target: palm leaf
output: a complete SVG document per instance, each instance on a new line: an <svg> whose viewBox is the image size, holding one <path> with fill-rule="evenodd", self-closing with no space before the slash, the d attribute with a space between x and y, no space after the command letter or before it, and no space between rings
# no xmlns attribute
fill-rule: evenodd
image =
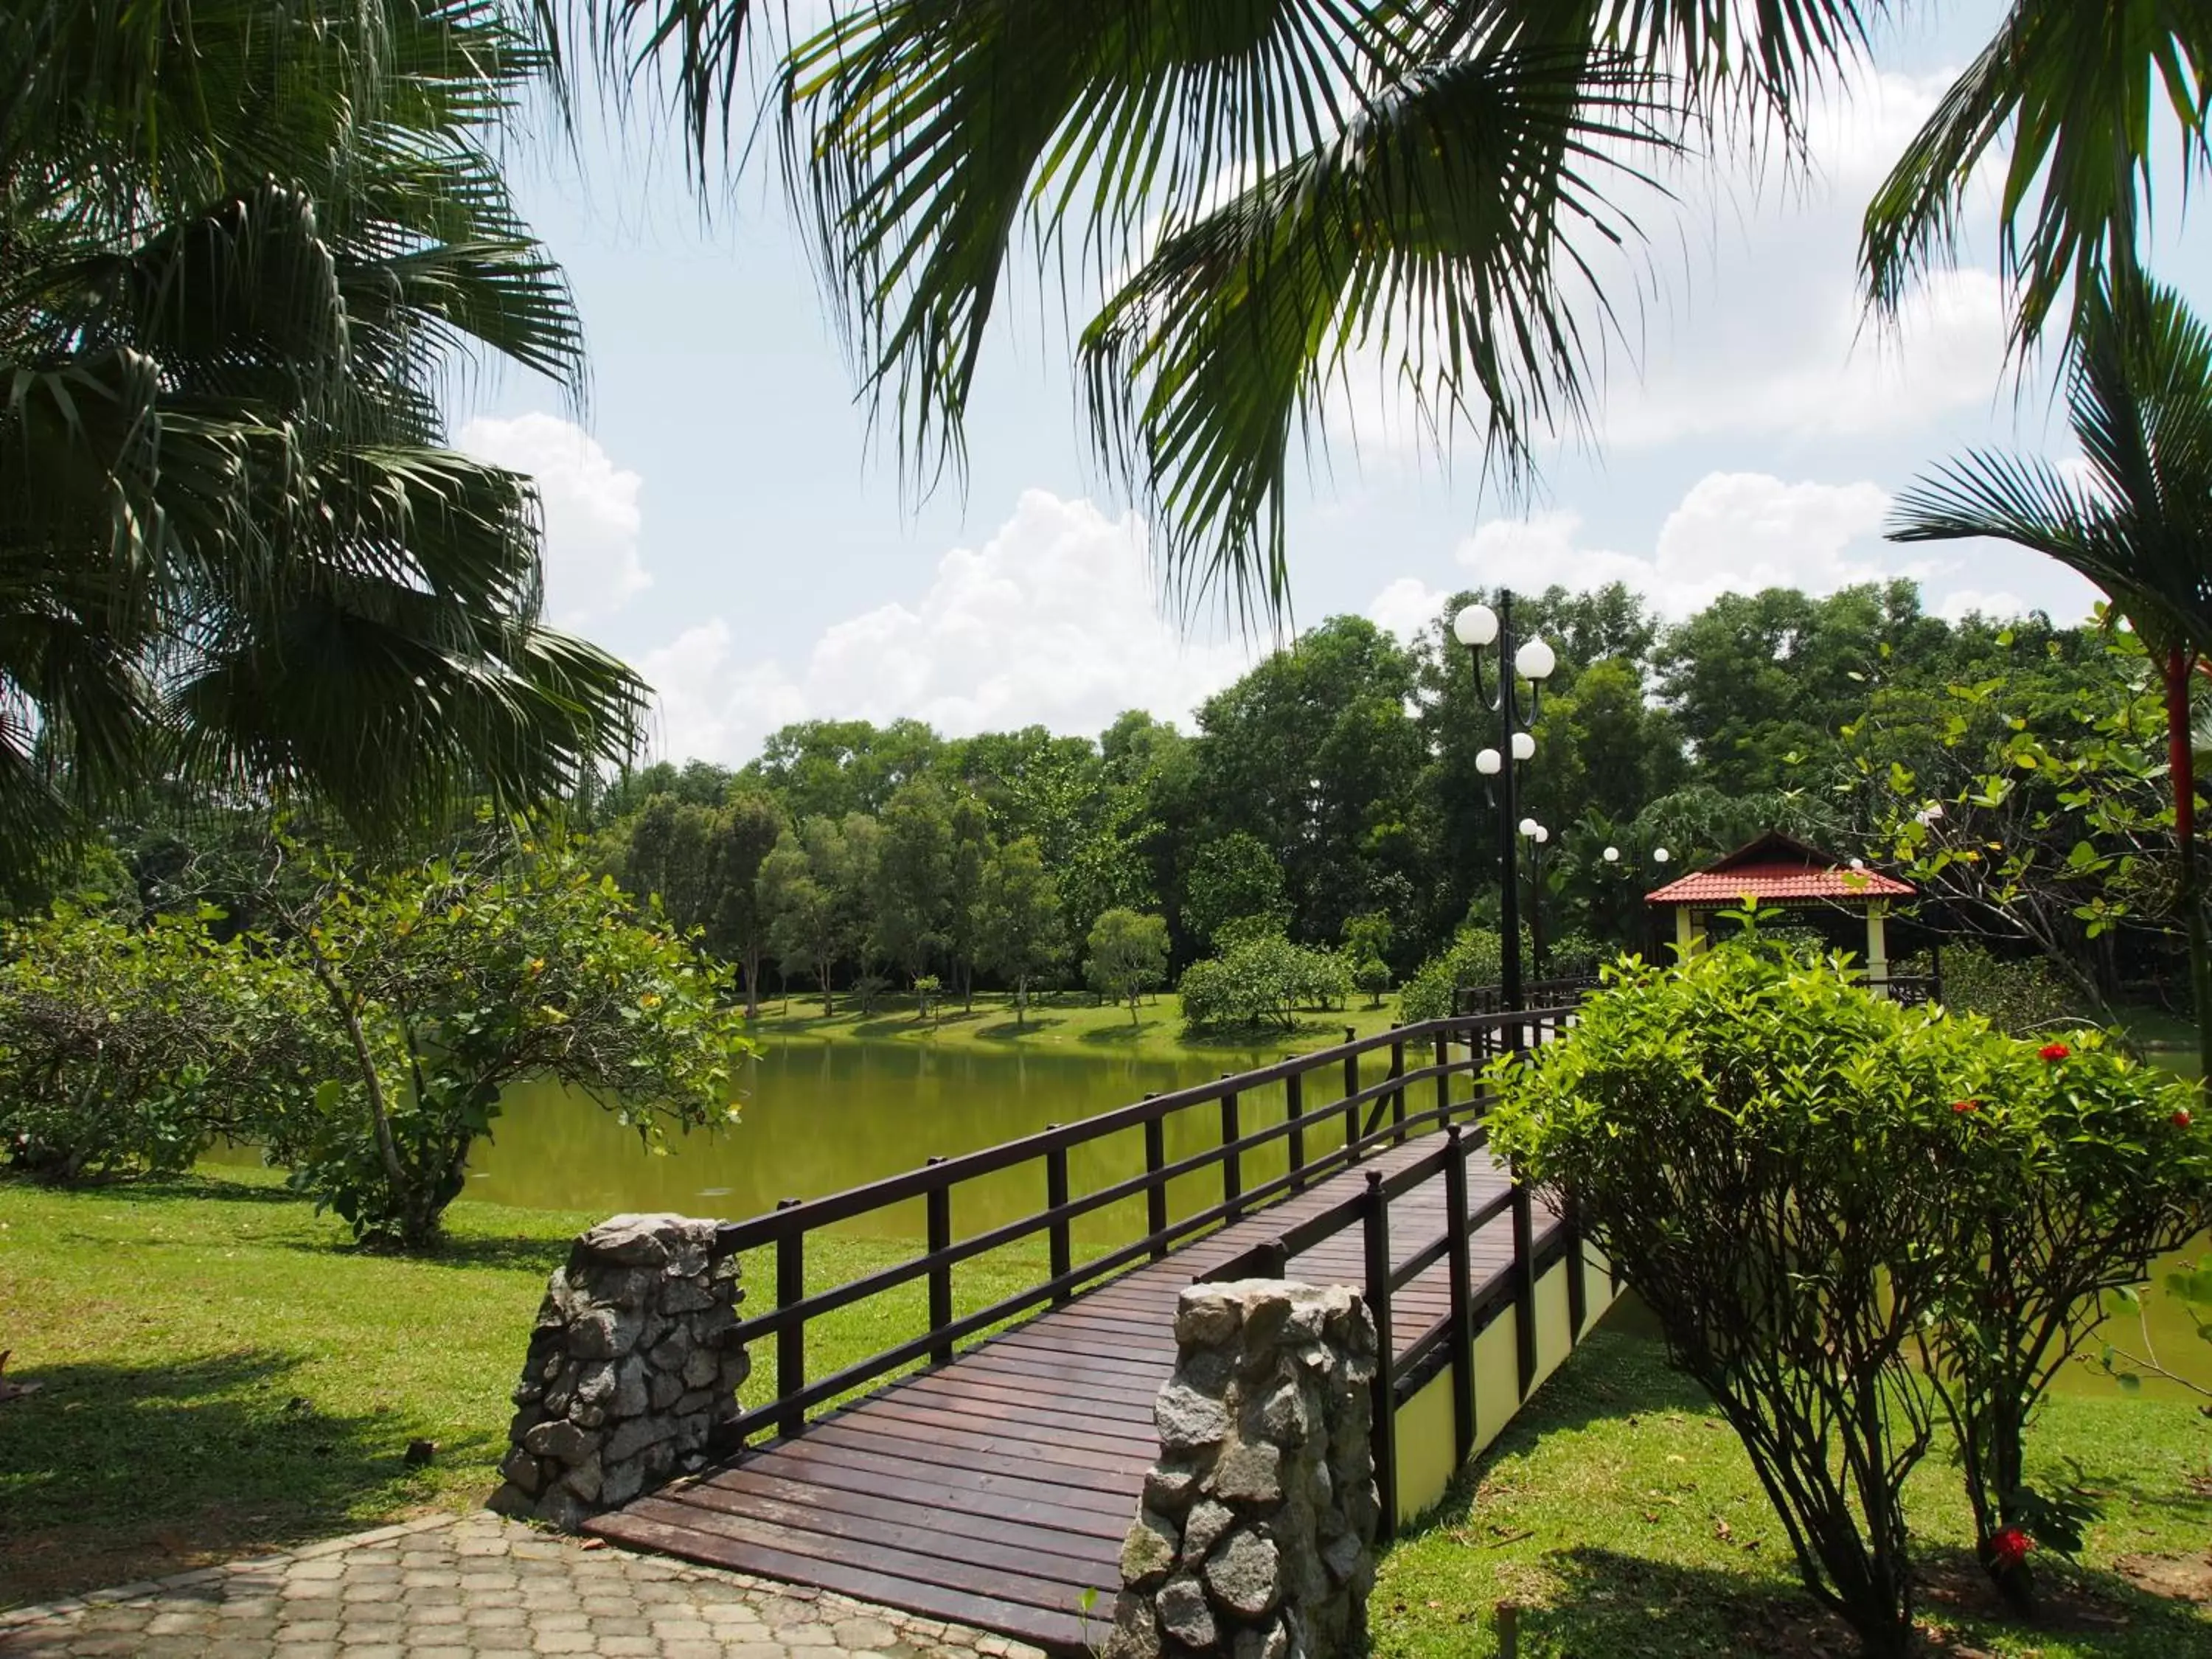
<svg viewBox="0 0 2212 1659"><path fill-rule="evenodd" d="M1328 387L1343 380L1356 353L1378 351L1433 434L1464 418L1486 432L1492 459L1518 467L1534 430L1579 420L1590 344L1575 300L1607 313L1581 246L1623 242L1633 228L1606 204L1603 184L1632 170L1626 155L1671 148L1650 119L1647 77L1625 60L1606 73L1577 55L1505 47L1408 78L1391 98L1374 100L1339 140L1255 186L1162 246L1084 335L1088 399L1095 428L1164 527L1166 566L1189 594L1225 583L1242 609L1279 615L1288 600L1282 512L1292 428L1310 430Z"/></svg>
<svg viewBox="0 0 2212 1659"><path fill-rule="evenodd" d="M2212 9L2166 0L2107 0L2097 5L2067 0L2016 0L1996 34L1950 88L1868 206L1860 250L1863 279L1874 306L1892 315L1929 269L1954 259L1967 189L1977 172L2001 145L2008 147L2000 202L2002 265L2014 290L2014 339L2021 348L2033 343L2071 283L2077 295L2088 295L2110 274L2117 282L2133 279L2151 196L2155 105L2160 96L2180 129L2184 185L2204 174L2212 156L2205 121L2206 67L2212 63Z"/></svg>

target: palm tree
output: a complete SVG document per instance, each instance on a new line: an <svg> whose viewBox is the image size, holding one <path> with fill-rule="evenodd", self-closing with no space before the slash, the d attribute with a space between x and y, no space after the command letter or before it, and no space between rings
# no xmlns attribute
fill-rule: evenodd
<svg viewBox="0 0 2212 1659"><path fill-rule="evenodd" d="M2078 306L2065 395L2069 421L2087 466L2079 483L2041 459L1974 453L1941 467L1898 499L1889 537L1902 542L1994 537L2050 555L2100 586L2159 662L2163 678L2179 865L2176 899L2188 939L2193 1004L2206 1078L2212 1079L2212 963L2198 872L2191 683L2212 647L2212 335L2173 292L2146 283L2115 290L2108 284L2085 289Z"/></svg>
<svg viewBox="0 0 2212 1659"><path fill-rule="evenodd" d="M1656 171L1680 152L1729 143L1798 147L1808 95L1861 60L1885 0L845 0L825 28L787 52L781 83L787 163L866 384L921 480L959 468L962 424L986 332L1017 254L1088 268L1064 278L1073 305L1095 288L1103 296L1079 343L1086 404L1098 447L1156 519L1170 582L1279 612L1288 597L1282 512L1293 441L1311 440L1328 396L1350 376L1376 369L1410 394L1433 439L1471 424L1502 477L1519 480L1539 437L1579 424L1628 271L1614 257L1660 196ZM1950 93L1868 210L1862 260L1869 301L1893 312L1926 268L1947 257L1966 183L1998 141L2008 147L2004 249L2023 349L2069 280L2132 267L2157 95L2174 110L2191 173L2208 171L2203 73L2212 58L2212 7L2161 0L2017 0L1997 34ZM699 167L732 132L749 27L775 14L747 0L613 0L586 10L605 62L635 75L666 72Z"/></svg>
<svg viewBox="0 0 2212 1659"><path fill-rule="evenodd" d="M0 50L26 73L0 97L0 848L25 860L150 778L177 775L253 799L311 793L374 835L398 832L465 792L520 801L560 791L597 759L629 752L645 689L612 658L543 626L536 501L527 480L446 449L439 393L453 373L495 356L577 386L581 337L560 272L515 216L489 147L514 98L548 67L544 55L494 0L213 0L149 8L112 0L0 0Z"/></svg>

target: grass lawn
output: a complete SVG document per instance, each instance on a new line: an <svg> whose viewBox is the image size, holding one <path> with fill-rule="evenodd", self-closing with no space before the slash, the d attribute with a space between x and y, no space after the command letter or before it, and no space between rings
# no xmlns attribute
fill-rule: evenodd
<svg viewBox="0 0 2212 1659"><path fill-rule="evenodd" d="M437 1259L410 1261L355 1250L342 1224L283 1189L274 1172L208 1170L195 1177L64 1194L0 1178L0 1350L13 1349L9 1380L40 1383L40 1392L0 1405L0 1607L152 1577L445 1508L471 1508L495 1486L514 1384L544 1282L574 1234L601 1217L460 1202L450 1211L451 1244ZM819 1376L924 1328L924 1288L825 1317L810 1332L809 1374ZM995 1253L956 1275L958 1306L972 1309L1045 1276L1041 1246ZM823 1286L913 1254L913 1246L816 1237L809 1243L809 1281ZM403 1453L416 1437L440 1445L428 1467L408 1468ZM748 1404L771 1393L769 1357L757 1353ZM747 1261L748 1282L772 1283L767 1262Z"/></svg>
<svg viewBox="0 0 2212 1659"><path fill-rule="evenodd" d="M1734 1434L1695 1387L1666 1369L1656 1341L1608 1329L1595 1334L1431 1516L1386 1556L1371 1607L1376 1659L1474 1659L1497 1652L1492 1612L1503 1601L1520 1603L1522 1656L1677 1659L1717 1655L1848 1655L1856 1650L1844 1627L1820 1613L1799 1587L1785 1537ZM1981 1587L1963 1492L1941 1443L1917 1473L1907 1496L1924 1580L1921 1619L1941 1651L1990 1656L2110 1656L2113 1659L2179 1659L2212 1654L2212 1610L2145 1592L2126 1573L2143 1556L2187 1557L2212 1571L2212 1424L2189 1405L2071 1395L2052 1399L2033 1445L2045 1480L2065 1480L2073 1458L2105 1510L2079 1568L2044 1553L2034 1559L2052 1607L2051 1629L2008 1624Z"/></svg>
<svg viewBox="0 0 2212 1659"><path fill-rule="evenodd" d="M1133 1022L1127 1004L1101 1006L1087 993L1069 992L1033 996L1025 1018L1018 1025L1011 996L1000 993L978 994L972 1013L951 1001L938 1020L917 1018L911 994L884 999L872 1015L862 1015L841 995L835 1017L823 1018L820 994L805 995L794 986L789 997L763 1000L763 1018L750 1029L771 1041L892 1042L972 1048L997 1052L1063 1052L1168 1060L1233 1057L1264 1064L1285 1054L1340 1043L1347 1026L1365 1036L1386 1030L1397 1020L1397 998L1387 995L1380 1008L1369 1008L1365 996L1355 996L1343 1011L1303 1012L1292 1030L1273 1026L1204 1036L1185 1035L1178 998L1170 992L1146 999Z"/></svg>

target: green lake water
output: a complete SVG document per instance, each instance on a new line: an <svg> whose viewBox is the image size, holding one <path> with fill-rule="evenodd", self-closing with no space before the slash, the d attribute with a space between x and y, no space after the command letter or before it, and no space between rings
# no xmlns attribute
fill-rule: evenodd
<svg viewBox="0 0 2212 1659"><path fill-rule="evenodd" d="M1219 1077L1222 1059L1150 1061L1080 1054L999 1054L963 1046L935 1050L919 1044L789 1043L774 1048L744 1068L739 1126L671 1138L669 1156L652 1157L611 1117L550 1083L510 1090L493 1141L471 1153L471 1197L515 1205L591 1211L665 1210L745 1219L788 1197L813 1198L917 1168L932 1157L953 1157ZM963 1237L1042 1209L1046 1201L1041 1162L958 1184L953 1196L954 1233ZM1095 1192L1144 1170L1143 1133L1134 1128L1072 1150L1071 1195ZM1174 1115L1165 1126L1170 1162L1219 1144L1220 1111L1211 1103ZM1093 1243L1121 1241L1144 1231L1144 1200L1138 1196L1103 1209L1077 1224L1077 1237ZM919 1201L854 1221L853 1231L880 1237L920 1237L926 1225ZM1245 1134L1285 1120L1285 1090L1279 1084L1240 1098L1240 1128ZM1221 1197L1218 1168L1170 1182L1170 1212L1188 1214ZM1287 1170L1286 1142L1246 1154L1242 1174L1247 1188ZM1316 1101L1338 1093L1341 1074L1332 1066L1313 1078ZM1334 1124L1309 1132L1312 1156L1343 1142ZM1409 1110L1434 1103L1433 1083L1409 1091ZM1367 1081L1382 1076L1388 1052L1366 1056Z"/></svg>
<svg viewBox="0 0 2212 1659"><path fill-rule="evenodd" d="M1087 1054L1015 1054L908 1044L787 1043L746 1065L739 1126L671 1139L668 1156L652 1157L611 1116L550 1084L525 1085L510 1091L494 1139L472 1153L471 1196L513 1205L606 1212L665 1210L739 1219L764 1212L785 1197L812 1198L916 1168L932 1156L954 1156L1219 1076L1224 1060L1145 1061ZM1041 1209L1047 1200L1039 1163L960 1184L953 1193L954 1234L963 1237ZM2212 1347L2197 1338L2184 1311L2154 1288L2145 1297L2151 1345L2166 1366L2212 1387ZM1073 1150L1070 1188L1079 1197L1143 1170L1142 1133L1131 1130ZM1078 1239L1095 1246L1128 1239L1144 1231L1143 1200L1133 1198L1096 1212L1077 1226ZM1218 1143L1218 1111L1210 1105L1178 1114L1167 1124L1170 1161ZM919 1201L853 1223L854 1231L878 1237L919 1238L925 1228ZM1219 1200L1218 1170L1171 1183L1170 1212L1182 1216ZM1243 1097L1241 1128L1248 1133L1284 1117L1280 1085ZM1249 1187L1286 1168L1287 1149L1280 1143L1245 1157L1243 1179ZM2112 1320L2106 1336L2117 1346L2141 1352L2144 1335L2134 1314ZM2072 1367L2060 1386L2091 1393L2112 1389L2110 1379ZM1311 1078L1317 1100L1334 1097L1339 1079L1331 1067ZM1310 1133L1316 1154L1342 1143L1334 1125ZM2177 1386L2150 1379L2147 1397L2188 1398ZM1409 1091L1410 1110L1433 1103L1433 1085ZM2157 1270L2212 1251L2210 1237ZM1381 1076L1386 1056L1370 1055L1366 1080Z"/></svg>

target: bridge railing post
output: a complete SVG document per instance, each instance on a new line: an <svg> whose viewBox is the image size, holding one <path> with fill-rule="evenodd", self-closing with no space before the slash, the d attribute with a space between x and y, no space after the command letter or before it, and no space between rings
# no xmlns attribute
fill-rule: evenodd
<svg viewBox="0 0 2212 1659"><path fill-rule="evenodd" d="M776 1299L779 1309L793 1307L805 1298L804 1229L795 1229L777 1237L775 1247ZM805 1387L805 1332L803 1321L794 1321L778 1330L776 1340L776 1386L779 1397L789 1401ZM800 1434L805 1425L803 1409L787 1407L778 1416L777 1432L787 1437ZM777 1206L778 1210L790 1210L802 1200L786 1197Z"/></svg>
<svg viewBox="0 0 2212 1659"><path fill-rule="evenodd" d="M1436 1087L1436 1106L1440 1123L1448 1122L1450 1109L1449 1073L1444 1069L1449 1064L1449 1045L1446 1035L1439 1031L1433 1039L1433 1062L1437 1069Z"/></svg>
<svg viewBox="0 0 2212 1659"><path fill-rule="evenodd" d="M1366 1176L1364 1231L1366 1297L1376 1327L1377 1348L1372 1387L1372 1452L1378 1502L1377 1540L1386 1541L1395 1535L1396 1522L1395 1397L1390 1280L1392 1268L1387 1196L1381 1170L1370 1170Z"/></svg>
<svg viewBox="0 0 2212 1659"><path fill-rule="evenodd" d="M1046 1156L1047 1209L1055 1212L1064 1209L1070 1201L1068 1153L1065 1146L1050 1148ZM1049 1269L1052 1279L1061 1279L1072 1271L1072 1240L1070 1223L1065 1216L1056 1214L1048 1225ZM1072 1291L1064 1285L1053 1295L1055 1304L1064 1304L1071 1299ZM1060 1125L1047 1125L1048 1131L1060 1129Z"/></svg>
<svg viewBox="0 0 2212 1659"><path fill-rule="evenodd" d="M1444 1167L1451 1328L1450 1339L1455 1462L1463 1464L1473 1452L1477 1430L1468 1170L1468 1153L1460 1124L1449 1124L1445 1130L1448 1144Z"/></svg>
<svg viewBox="0 0 2212 1659"><path fill-rule="evenodd" d="M1305 1184L1305 1139L1304 1121L1303 1073L1293 1072L1285 1079L1285 1102L1290 1167L1290 1184L1293 1191L1304 1190ZM1287 1055L1284 1057L1287 1063L1294 1057Z"/></svg>
<svg viewBox="0 0 2212 1659"><path fill-rule="evenodd" d="M1219 1100L1220 1130L1224 1152L1222 1161L1223 1191L1226 1222L1238 1221L1243 1213L1241 1154L1235 1144L1242 1138L1239 1094L1232 1089L1224 1092ZM1224 1081L1235 1074L1224 1073L1220 1075Z"/></svg>
<svg viewBox="0 0 2212 1659"><path fill-rule="evenodd" d="M1395 1131L1392 1144L1402 1146L1407 1139L1405 1126L1407 1113L1406 1091L1401 1082L1390 1095L1391 1119ZM1389 1076L1395 1079L1402 1079L1405 1072L1405 1045L1403 1038L1392 1041Z"/></svg>
<svg viewBox="0 0 2212 1659"><path fill-rule="evenodd" d="M1156 1115L1146 1120L1143 1127L1148 1183L1146 1188L1147 1236L1152 1240L1149 1257L1154 1261L1166 1260L1170 1249L1162 1237L1168 1225L1168 1196L1162 1172L1165 1164L1164 1127L1163 1118ZM1156 1098L1156 1095L1147 1094L1146 1100Z"/></svg>
<svg viewBox="0 0 2212 1659"><path fill-rule="evenodd" d="M1360 1124L1357 1098L1360 1087L1360 1064L1358 1054L1347 1054L1344 1060L1344 1097L1345 1152L1347 1164L1357 1162L1358 1158L1358 1143L1360 1137ZM1348 1027L1346 1033L1347 1044L1356 1040L1356 1029Z"/></svg>
<svg viewBox="0 0 2212 1659"><path fill-rule="evenodd" d="M1513 1249L1512 1272L1514 1287L1520 1396L1525 1401L1534 1386L1538 1364L1533 1201L1530 1188L1516 1179L1512 1186L1511 1223Z"/></svg>
<svg viewBox="0 0 2212 1659"><path fill-rule="evenodd" d="M927 1250L933 1257L951 1249L951 1234L949 1182L931 1187L927 1196ZM928 1272L928 1315L932 1334L942 1331L953 1322L952 1273L950 1262L933 1266ZM953 1357L952 1345L946 1341L930 1349L930 1362L933 1365L948 1364ZM927 1160L931 1167L945 1163L944 1158L935 1155Z"/></svg>

